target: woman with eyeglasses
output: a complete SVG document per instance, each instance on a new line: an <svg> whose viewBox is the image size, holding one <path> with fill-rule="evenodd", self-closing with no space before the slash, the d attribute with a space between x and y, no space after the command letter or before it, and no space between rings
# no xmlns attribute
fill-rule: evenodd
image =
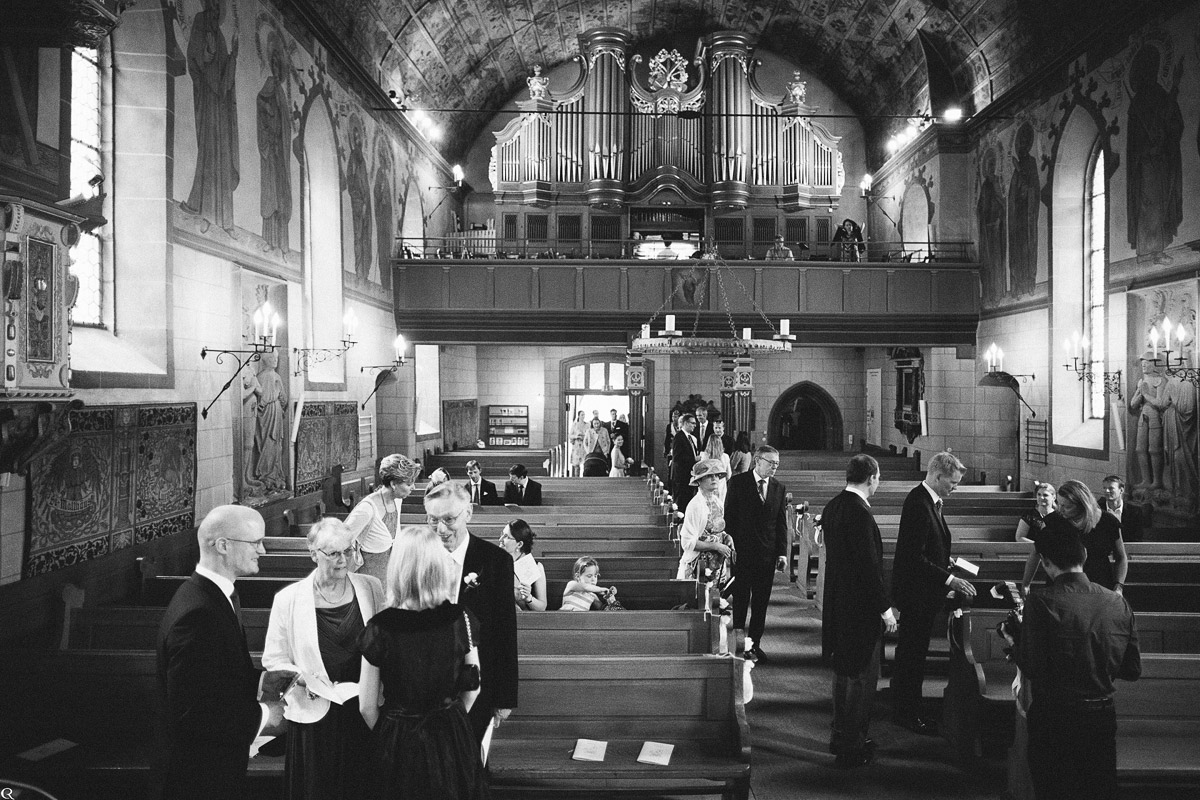
<svg viewBox="0 0 1200 800"><path fill-rule="evenodd" d="M504 528L499 539L499 545L514 559L514 597L517 607L523 610L545 611L547 607L546 577L543 565L532 557L533 540L537 537L527 522L522 519L512 519Z"/></svg>
<svg viewBox="0 0 1200 800"><path fill-rule="evenodd" d="M370 732L355 702L335 703L321 695L338 683L357 683L362 663L357 646L358 637L372 617L385 606L381 583L374 577L353 572L359 563L358 545L350 528L340 519L325 517L312 526L307 538L309 553L317 568L305 578L282 589L274 597L262 658L264 669L297 671L297 685L288 692L285 717L289 720L285 759L285 797L289 800L348 800L362 796L368 787Z"/></svg>
<svg viewBox="0 0 1200 800"><path fill-rule="evenodd" d="M393 454L385 457L380 462L376 489L361 500L346 518L346 523L356 538L362 556L358 571L376 577L381 583L385 580L392 544L398 528L401 501L410 495L420 471L420 465L402 455Z"/></svg>

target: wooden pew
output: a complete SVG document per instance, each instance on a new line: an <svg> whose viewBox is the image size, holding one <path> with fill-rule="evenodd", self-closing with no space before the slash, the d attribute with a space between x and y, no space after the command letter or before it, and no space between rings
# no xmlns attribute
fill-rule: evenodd
<svg viewBox="0 0 1200 800"><path fill-rule="evenodd" d="M662 516L648 507L615 509L593 508L589 511L569 511L545 507L515 510L504 507L475 506L471 526L482 526L495 525L498 529L515 517L525 519L537 531L544 527L627 526L650 526L662 524ZM427 523L427 518L423 511L416 513L405 507L402 511L399 521L401 525L423 525Z"/></svg>
<svg viewBox="0 0 1200 800"><path fill-rule="evenodd" d="M575 558L585 554L601 559L607 556L651 556L676 555L677 547L667 539L665 529L656 530L656 536L644 539L576 538L563 538L550 535L544 537L539 534L535 541L533 555L538 559L555 556ZM292 537L268 537L264 543L268 553L308 553L308 547L305 539Z"/></svg>
<svg viewBox="0 0 1200 800"><path fill-rule="evenodd" d="M697 609L697 582L677 580L665 579L629 579L618 582L618 597L626 608L632 610L667 610L680 606ZM251 576L238 579L237 586L243 609L256 608L270 608L275 593L294 580L289 578ZM142 580L141 605L166 606L174 593L187 576L150 576ZM548 578L548 600L551 611L559 607L566 579L554 580Z"/></svg>
<svg viewBox="0 0 1200 800"><path fill-rule="evenodd" d="M665 611L632 611L628 613L521 612L517 614L519 652L526 655L575 655L588 653L611 655L657 655L714 653L718 644L718 616L704 614L702 610ZM154 650L158 629L165 607L103 606L72 609L67 645L70 650ZM257 655L263 649L270 612L268 608L244 608L242 618L250 650Z"/></svg>
<svg viewBox="0 0 1200 800"><path fill-rule="evenodd" d="M727 800L748 798L751 772L749 730L742 701L742 662L728 657L692 655L667 657L526 657L521 660L521 702L508 721L496 730L488 765L493 796L515 798L573 795L721 794ZM675 748L668 766L639 764L636 759L644 741L671 743ZM575 761L570 756L578 737L609 742L604 762Z"/></svg>
<svg viewBox="0 0 1200 800"><path fill-rule="evenodd" d="M601 562L602 577L606 580L619 581L634 578L673 578L678 568L678 559L673 556L638 556L613 556L604 558ZM263 577L283 577L297 579L308 575L314 568L312 560L306 553L269 553L259 557L259 575ZM572 575L573 567L577 557L568 556L538 557L545 569L549 579L560 578L567 581Z"/></svg>

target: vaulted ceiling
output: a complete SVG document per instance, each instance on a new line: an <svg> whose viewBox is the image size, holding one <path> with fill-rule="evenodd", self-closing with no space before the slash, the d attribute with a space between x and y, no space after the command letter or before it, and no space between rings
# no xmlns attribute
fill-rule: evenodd
<svg viewBox="0 0 1200 800"><path fill-rule="evenodd" d="M439 147L450 158L459 157L479 134L489 115L526 88L525 79L536 64L551 69L578 54L577 35L596 26L614 26L632 31L638 44L671 43L689 56L697 36L717 30L737 30L757 35L760 46L814 71L862 115L928 113L931 109L930 91L978 111L1057 54L1072 47L1099 25L1111 26L1127 16L1174 2L1149 0L304 0L355 60L386 89L424 108L455 109L435 114L447 134Z"/></svg>

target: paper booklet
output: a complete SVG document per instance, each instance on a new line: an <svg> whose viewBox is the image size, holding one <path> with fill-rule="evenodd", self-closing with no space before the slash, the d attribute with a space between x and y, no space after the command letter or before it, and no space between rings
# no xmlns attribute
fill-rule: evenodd
<svg viewBox="0 0 1200 800"><path fill-rule="evenodd" d="M572 757L575 760L588 761L604 761L607 747L607 742L580 738L577 741Z"/></svg>
<svg viewBox="0 0 1200 800"><path fill-rule="evenodd" d="M673 751L674 746L670 744L647 741L643 745L641 750L638 756L637 761L641 763L661 765L665 766L669 764Z"/></svg>
<svg viewBox="0 0 1200 800"><path fill-rule="evenodd" d="M960 557L953 562L952 566L967 572L973 576L978 576L980 569L978 566L967 560Z"/></svg>

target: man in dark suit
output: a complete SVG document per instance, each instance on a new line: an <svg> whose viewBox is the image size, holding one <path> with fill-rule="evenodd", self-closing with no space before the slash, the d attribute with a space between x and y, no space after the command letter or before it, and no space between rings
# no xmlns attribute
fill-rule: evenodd
<svg viewBox="0 0 1200 800"><path fill-rule="evenodd" d="M529 478L527 470L522 464L515 464L510 467L508 480L505 487L504 503L522 506L542 506L542 489L541 484Z"/></svg>
<svg viewBox="0 0 1200 800"><path fill-rule="evenodd" d="M468 481L464 484L473 505L493 506L501 504L494 483L482 478L481 464L476 460L471 460L466 463Z"/></svg>
<svg viewBox="0 0 1200 800"><path fill-rule="evenodd" d="M934 619L949 597L957 593L970 597L976 594L971 582L951 574L951 535L942 512L942 501L956 489L966 468L952 453L943 452L931 457L925 479L908 494L902 508L892 575L892 594L895 607L901 612L898 641L891 685L897 724L924 735L937 735L936 724L919 716L923 678Z"/></svg>
<svg viewBox="0 0 1200 800"><path fill-rule="evenodd" d="M1124 501L1125 486L1124 482L1118 475L1109 475L1104 478L1102 508L1117 517L1121 524L1121 538L1126 542L1138 542L1143 541L1145 524L1144 513L1142 507Z"/></svg>
<svg viewBox="0 0 1200 800"><path fill-rule="evenodd" d="M481 741L489 723L499 725L517 705L518 677L516 606L513 600L514 575L512 558L501 548L470 533L468 527L472 513L472 506L465 487L452 484L441 484L425 495L424 502L428 523L437 532L450 556L458 567L454 601L462 604L476 616L480 627L475 640L479 650L481 678L481 692L469 713L474 734Z"/></svg>
<svg viewBox="0 0 1200 800"><path fill-rule="evenodd" d="M729 478L724 509L726 532L733 538L736 554L733 591L733 628L746 631L745 657L761 661L767 658L760 644L764 630L766 613L772 591L775 573L786 565L787 540L786 488L772 477L779 464L779 453L775 448L763 445L755 453L753 470ZM749 610L749 628L745 627Z"/></svg>
<svg viewBox="0 0 1200 800"><path fill-rule="evenodd" d="M697 449L703 451L713 431L713 423L708 417L709 410L707 406L698 406L695 411L696 423L696 427L694 434L697 441Z"/></svg>
<svg viewBox="0 0 1200 800"><path fill-rule="evenodd" d="M680 511L686 511L686 506L696 492L696 488L690 485L692 469L697 460L699 448L693 434L697 425L696 415L686 413L680 419L680 429L673 442L670 475L672 496Z"/></svg>
<svg viewBox="0 0 1200 800"><path fill-rule="evenodd" d="M823 654L834 669L832 730L830 748L838 768L850 769L870 762L875 746L867 734L880 667L882 631L894 632L897 626L895 610L891 607L885 590L881 535L870 508L869 498L877 491L881 477L876 459L861 453L852 458L846 470L847 487L827 504L820 517L826 546L822 631Z"/></svg>
<svg viewBox="0 0 1200 800"><path fill-rule="evenodd" d="M234 585L237 577L256 574L266 528L260 514L248 507L231 505L214 508L198 527L200 559L193 575L176 591L160 625L157 643L158 688L160 697L159 750L151 777L151 798L166 800L182 798L241 798L245 795L249 748L258 733L275 734L283 732L282 703L258 703L260 672L253 666L240 620L240 606ZM295 673L269 673L277 697L280 681L289 680Z"/></svg>

